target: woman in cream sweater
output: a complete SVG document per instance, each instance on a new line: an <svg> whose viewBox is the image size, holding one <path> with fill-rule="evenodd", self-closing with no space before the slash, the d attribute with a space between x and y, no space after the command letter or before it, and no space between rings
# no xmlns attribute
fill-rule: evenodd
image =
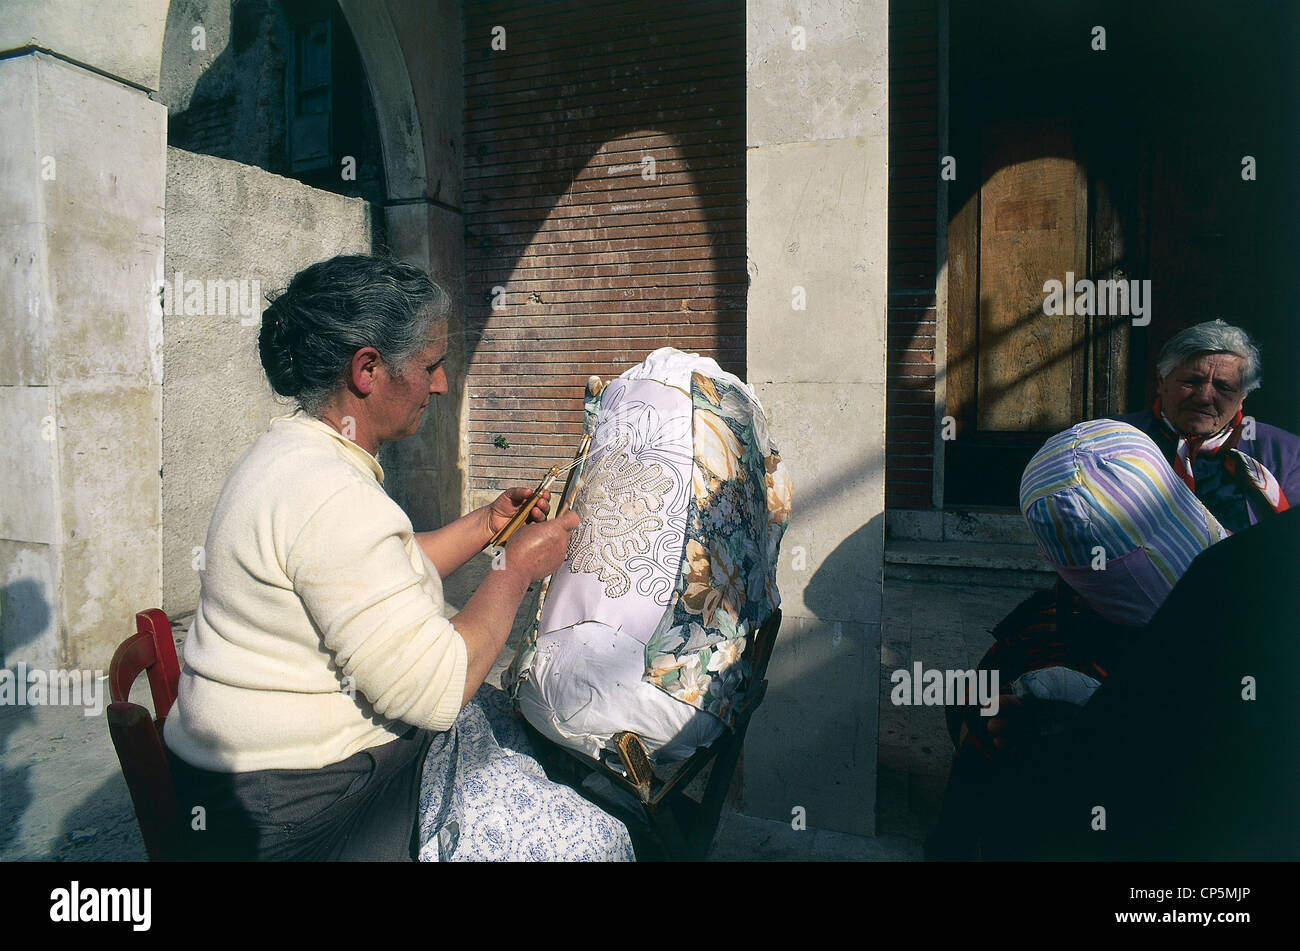
<svg viewBox="0 0 1300 951"><path fill-rule="evenodd" d="M298 401L299 412L276 420L232 468L213 513L194 629L186 644L178 698L164 726L188 843L195 858L410 860L415 850L416 807L424 756L435 733L448 730L489 673L529 585L560 565L576 515L548 522L545 499L510 543L503 570L492 571L455 619L447 618L440 579L476 554L529 496L528 488L509 489L494 502L433 532L414 533L409 518L386 494L377 452L381 444L415 434L432 397L446 392L446 294L419 269L394 260L345 255L308 267L264 312L259 339L260 358L274 392Z"/></svg>

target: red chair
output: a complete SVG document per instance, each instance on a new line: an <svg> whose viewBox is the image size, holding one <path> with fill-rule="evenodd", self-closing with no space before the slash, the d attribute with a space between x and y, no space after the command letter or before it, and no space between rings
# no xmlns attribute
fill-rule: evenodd
<svg viewBox="0 0 1300 951"><path fill-rule="evenodd" d="M149 859L153 861L171 860L179 856L175 792L166 753L161 740L164 720L177 696L179 668L169 619L162 610L151 609L136 615L136 632L119 646L112 660L109 675L111 702L107 710L109 729L129 791ZM145 708L129 701L132 686L142 671L147 673L156 715L155 720Z"/></svg>

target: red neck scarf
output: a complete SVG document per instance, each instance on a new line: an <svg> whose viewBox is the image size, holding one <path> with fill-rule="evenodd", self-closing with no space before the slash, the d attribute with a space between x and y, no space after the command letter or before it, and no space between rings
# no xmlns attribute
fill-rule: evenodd
<svg viewBox="0 0 1300 951"><path fill-rule="evenodd" d="M1159 433L1167 445L1172 444L1175 448L1173 467L1176 474L1195 492L1193 465L1198 456L1220 457L1225 470L1246 495L1260 501L1268 512L1277 513L1289 509L1289 503L1275 477L1261 462L1237 448L1244 429L1244 418L1240 409L1227 427L1215 434L1196 437L1185 437L1176 430L1163 412L1158 396L1151 409L1162 425Z"/></svg>

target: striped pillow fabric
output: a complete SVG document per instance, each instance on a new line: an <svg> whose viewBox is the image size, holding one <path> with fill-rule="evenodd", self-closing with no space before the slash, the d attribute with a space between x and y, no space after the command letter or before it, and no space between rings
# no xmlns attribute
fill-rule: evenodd
<svg viewBox="0 0 1300 951"><path fill-rule="evenodd" d="M1045 558L1058 569L1097 567L1143 548L1153 570L1170 589L1199 553L1229 534L1175 473L1151 439L1131 425L1108 419L1082 422L1050 438L1029 463L1023 475L1020 490L1021 508Z"/></svg>

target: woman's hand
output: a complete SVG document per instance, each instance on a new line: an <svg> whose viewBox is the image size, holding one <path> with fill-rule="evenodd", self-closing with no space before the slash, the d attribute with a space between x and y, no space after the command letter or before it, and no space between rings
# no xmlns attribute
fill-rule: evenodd
<svg viewBox="0 0 1300 951"><path fill-rule="evenodd" d="M531 498L533 490L522 486L516 486L508 489L487 507L487 522L490 535L496 535L509 521ZM541 498L530 514L529 521L536 522L546 521L549 513L551 492L547 490L541 494Z"/></svg>
<svg viewBox="0 0 1300 951"><path fill-rule="evenodd" d="M415 538L441 577L446 578L482 550L489 540L525 505L532 494L532 490L524 487L514 487L507 490L489 505L477 508L442 528L416 534ZM530 514L529 523L545 521L550 509L550 491L544 493Z"/></svg>
<svg viewBox="0 0 1300 951"><path fill-rule="evenodd" d="M513 537L503 551L504 569L522 573L530 582L541 580L554 572L564 560L570 536L579 523L577 514L570 511L552 521L525 525Z"/></svg>
<svg viewBox="0 0 1300 951"><path fill-rule="evenodd" d="M452 621L465 642L467 655L466 681L461 706L469 701L485 678L507 639L515 616L530 582L542 579L556 570L564 559L569 536L579 523L579 517L571 511L554 520L527 524L520 529L501 553L493 558L493 566L465 607Z"/></svg>
<svg viewBox="0 0 1300 951"><path fill-rule="evenodd" d="M1023 701L1012 694L999 694L998 715L986 718L976 714L965 718L961 725L958 742L959 754L977 748L990 760L1005 763L1018 757L1034 740L1035 727L1032 712Z"/></svg>

